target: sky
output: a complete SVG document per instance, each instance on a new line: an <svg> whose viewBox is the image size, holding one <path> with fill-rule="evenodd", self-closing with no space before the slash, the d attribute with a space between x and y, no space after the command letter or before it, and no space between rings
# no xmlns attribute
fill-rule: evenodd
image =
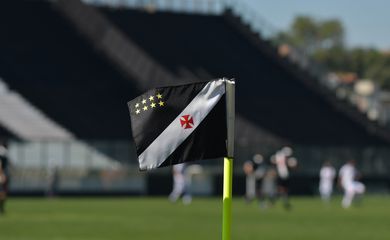
<svg viewBox="0 0 390 240"><path fill-rule="evenodd" d="M324 19L337 18L342 22L345 30L346 42L349 47L374 47L385 50L390 50L390 0L241 0L254 9L265 19L279 30L287 30L292 22L295 16L300 15L308 15L320 20Z"/></svg>

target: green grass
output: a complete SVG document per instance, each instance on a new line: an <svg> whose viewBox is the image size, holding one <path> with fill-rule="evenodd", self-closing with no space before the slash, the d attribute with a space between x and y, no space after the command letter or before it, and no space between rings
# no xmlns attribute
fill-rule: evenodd
<svg viewBox="0 0 390 240"><path fill-rule="evenodd" d="M193 204L186 206L180 203L174 204L169 203L166 198L125 198L35 199L14 198L9 200L7 207L7 214L0 217L0 240L42 240L51 239L55 240L70 239L74 240L105 239L115 240L119 239L134 240L132 239L187 240L195 239L199 240L220 239L221 227L221 199L195 199ZM233 223L232 234L234 240L259 239L267 240L272 239L326 240L346 239L363 240L390 239L390 197L371 197L365 198L361 206L345 210L340 207L340 198L336 199L328 206L324 206L318 198L292 198L293 209L288 212L281 207L280 203L271 209L262 210L254 203L247 205L240 197L233 200Z"/></svg>

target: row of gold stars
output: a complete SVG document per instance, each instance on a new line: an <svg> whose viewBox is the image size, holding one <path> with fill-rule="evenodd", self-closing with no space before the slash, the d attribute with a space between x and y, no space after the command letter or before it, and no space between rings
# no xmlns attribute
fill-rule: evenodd
<svg viewBox="0 0 390 240"><path fill-rule="evenodd" d="M157 101L160 100L160 103L163 96L159 93L158 92L156 96L151 95L148 99L149 99L149 102L155 102L155 96L157 99ZM140 105L140 103L136 103L135 106L135 108L137 108L141 107L141 103L143 105L147 105L147 101L144 97L144 100L143 98Z"/></svg>
<svg viewBox="0 0 390 240"><path fill-rule="evenodd" d="M149 108L150 106L150 109L156 108L158 106L163 107L165 104L165 102L161 100L163 96L159 93L157 93L156 96L151 95L148 99L149 99L150 105L149 102L148 104L146 99L142 99L141 104L140 103L136 103L135 106L136 110L135 112L137 115L141 113L141 108L143 111L147 111ZM156 102L155 99L155 98L156 97ZM157 102L158 101L159 99L159 102Z"/></svg>

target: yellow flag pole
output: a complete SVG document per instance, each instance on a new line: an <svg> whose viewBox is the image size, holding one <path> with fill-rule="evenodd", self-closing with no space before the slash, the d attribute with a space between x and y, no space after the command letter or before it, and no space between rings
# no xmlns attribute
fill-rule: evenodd
<svg viewBox="0 0 390 240"><path fill-rule="evenodd" d="M223 185L224 183L223 192L223 218L222 235L222 239L225 240L231 240L231 236L232 214L232 184L233 162L233 158L224 157L224 180Z"/></svg>
<svg viewBox="0 0 390 240"><path fill-rule="evenodd" d="M224 158L224 165L223 198L223 210L222 233L222 240L231 240L232 213L232 187L233 167L234 145L234 133L235 111L235 80L230 80L224 79L226 83L226 93L227 115L227 150L228 156Z"/></svg>

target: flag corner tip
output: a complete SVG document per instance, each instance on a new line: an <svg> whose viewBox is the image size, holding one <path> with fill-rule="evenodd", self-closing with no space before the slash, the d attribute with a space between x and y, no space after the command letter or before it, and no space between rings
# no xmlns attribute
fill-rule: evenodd
<svg viewBox="0 0 390 240"><path fill-rule="evenodd" d="M224 77L219 80L221 80L227 83L231 84L235 84L235 78L231 78L229 79L225 77Z"/></svg>

